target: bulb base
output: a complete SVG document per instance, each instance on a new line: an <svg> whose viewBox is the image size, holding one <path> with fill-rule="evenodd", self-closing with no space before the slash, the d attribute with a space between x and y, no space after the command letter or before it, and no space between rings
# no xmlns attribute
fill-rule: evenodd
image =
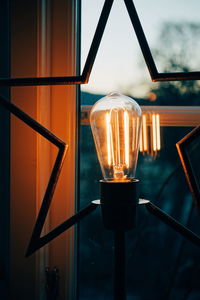
<svg viewBox="0 0 200 300"><path fill-rule="evenodd" d="M125 182L106 181L102 180L100 182L100 200L102 212L102 217L105 228L109 230L120 231L128 231L136 226L136 213L137 205L139 201L139 180L135 179L134 180Z"/></svg>

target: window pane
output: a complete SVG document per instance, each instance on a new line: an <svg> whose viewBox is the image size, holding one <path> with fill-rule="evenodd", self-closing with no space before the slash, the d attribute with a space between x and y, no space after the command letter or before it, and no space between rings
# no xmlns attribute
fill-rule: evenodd
<svg viewBox="0 0 200 300"><path fill-rule="evenodd" d="M127 287L128 300L165 299L195 299L200 293L197 280L200 274L198 266L200 262L197 248L148 212L142 205L138 209L137 227L126 234ZM103 96L115 90L132 97L141 105L162 106L189 106L199 105L199 85L198 81L181 82L151 83L149 74L143 58L123 1L115 1L105 31L94 65L88 85L82 85L81 100L82 105L92 105ZM184 126L184 119L180 127L177 120L177 126L161 126L161 149L155 156L139 154L137 173L137 177L140 181L140 198L148 199L198 234L200 233L198 212L191 195L178 155L175 144L193 128ZM200 32L200 26L197 19L195 5L199 5L196 0L189 1L152 1L150 8L147 0L134 1L157 66L160 72L166 71L170 72L199 70L198 56L192 61L187 59L192 47L198 48L195 36ZM102 299L112 299L113 287L112 278L113 262L113 233L104 229L99 208L80 223L79 248L79 300ZM99 181L102 177L90 128L88 125L80 125L80 208L92 201L99 198ZM82 66L89 47L89 41L86 50L87 31L90 27L90 23L86 21L89 14L93 13L93 30L99 16L103 1L97 0L97 10L91 7L91 1L84 0L83 5L83 24L85 33L82 37ZM165 38L164 43L158 39L165 32ZM182 51L183 42L186 38L184 51ZM182 25L185 29L179 32Z"/></svg>
<svg viewBox="0 0 200 300"><path fill-rule="evenodd" d="M164 299L165 293L172 293L176 299L181 298L187 293L193 294L193 290L197 288L194 274L199 274L197 266L200 261L198 254L198 249L189 242L183 240L182 237L146 211L144 206L139 206L138 211L137 227L127 233L126 249L127 269L127 281L128 299L146 299L150 297L154 299ZM192 129L191 128L165 127L161 129L164 142L163 147L158 157L154 158L140 154L138 162L137 176L140 180L140 197L148 199L184 224L189 225L195 232L199 231L197 211L193 206L193 202L174 144ZM79 289L80 299L112 299L112 278L113 234L103 228L100 211L97 210L80 223L80 260ZM81 194L80 202L82 206L94 199L99 199L99 190L98 179L102 178L89 126L82 126L81 131ZM188 280L187 284L183 283Z"/></svg>

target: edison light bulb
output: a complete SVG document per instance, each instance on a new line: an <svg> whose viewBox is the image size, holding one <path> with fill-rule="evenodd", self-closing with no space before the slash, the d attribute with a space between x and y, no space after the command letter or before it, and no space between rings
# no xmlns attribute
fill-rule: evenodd
<svg viewBox="0 0 200 300"><path fill-rule="evenodd" d="M137 162L139 143L141 120L141 115L142 115L140 107L132 98L125 96L117 92L113 92L99 100L92 108L90 115L90 122L100 164L103 176L106 181L124 182L131 181L135 176Z"/></svg>

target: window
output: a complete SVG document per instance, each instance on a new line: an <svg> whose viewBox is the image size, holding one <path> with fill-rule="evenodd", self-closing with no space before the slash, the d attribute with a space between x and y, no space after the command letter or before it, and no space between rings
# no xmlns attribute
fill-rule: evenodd
<svg viewBox="0 0 200 300"><path fill-rule="evenodd" d="M89 112L92 105L103 96L115 90L133 97L142 107L144 113L150 114L155 113L160 115L161 147L156 156L139 153L137 176L140 180L140 197L150 200L168 213L199 234L198 212L194 205L180 162L175 145L182 137L200 123L199 90L198 82L181 82L151 83L147 69L145 65L123 1L115 1L101 43L90 78L89 84L81 87L81 99L82 111L80 145L80 207L91 201L99 198L99 186L98 182L102 177L88 120ZM197 287L198 267L199 263L198 250L195 246L184 240L175 232L147 213L143 207L138 208L138 223L135 229L127 233L126 248L127 270L127 287L128 299L169 299L177 299L197 297L200 291ZM199 55L195 55L190 65L185 65L187 58L195 43L194 30L200 27L193 3L180 2L182 3L151 1L151 8L146 1L136 1L135 5L138 12L157 65L160 72L169 71L198 70ZM79 300L92 299L112 299L112 293L113 233L105 230L102 223L100 211L96 211L80 223L79 261ZM104 1L97 1L93 4L83 0L82 7L82 63L83 65ZM183 44L187 35L187 41L183 50Z"/></svg>
<svg viewBox="0 0 200 300"><path fill-rule="evenodd" d="M92 104L104 95L113 90L117 90L135 98L142 107L143 111L150 115L159 113L161 128L161 149L157 149L157 155L148 153L139 154L137 175L141 182L141 197L149 199L199 234L198 213L193 203L175 148L175 143L200 122L199 94L199 81L182 82L150 83L149 73L144 62L123 1L115 0L88 85L83 85L81 92L81 109L79 109L79 86L51 86L2 88L1 92L13 102L69 144L69 149L65 163L44 228L44 234L72 215L83 206L93 200L99 198L98 181L102 177L88 122L88 113ZM46 267L52 270L55 266L59 271L59 283L53 287L58 299L80 300L101 299L112 299L112 267L113 237L111 232L105 230L98 210L83 220L77 228L70 229L28 259L23 257L45 190L56 154L54 147L17 119L0 108L0 127L2 168L0 169L1 189L0 216L7 230L1 229L1 238L2 242L0 268L0 295L9 299L42 299L48 298ZM5 0L0 2L0 30L2 77L73 76L79 72L79 31L82 30L82 38L81 61L83 66L104 1L81 1L68 0L50 1ZM138 226L127 234L127 289L129 298L142 299L151 296L154 300L170 296L175 299L185 298L192 299L199 296L199 256L196 248L150 215L141 206L138 210ZM153 54L160 71L195 71L199 63L198 51L194 53L193 49L198 49L199 28L197 2L193 0L189 4L184 1L178 4L173 1L162 2L153 1L150 9L146 0L134 0L135 4L144 27ZM159 28L162 43L155 44ZM81 7L83 23L79 24ZM151 131L151 118L147 126Z"/></svg>

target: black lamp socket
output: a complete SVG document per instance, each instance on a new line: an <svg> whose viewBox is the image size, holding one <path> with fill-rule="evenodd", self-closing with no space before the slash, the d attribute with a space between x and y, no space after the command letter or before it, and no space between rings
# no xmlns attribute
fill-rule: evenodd
<svg viewBox="0 0 200 300"><path fill-rule="evenodd" d="M100 180L100 201L101 205L103 222L106 229L116 231L128 231L136 226L136 215L137 205L139 201L139 180L135 179L131 181L118 182L114 181L108 181Z"/></svg>

